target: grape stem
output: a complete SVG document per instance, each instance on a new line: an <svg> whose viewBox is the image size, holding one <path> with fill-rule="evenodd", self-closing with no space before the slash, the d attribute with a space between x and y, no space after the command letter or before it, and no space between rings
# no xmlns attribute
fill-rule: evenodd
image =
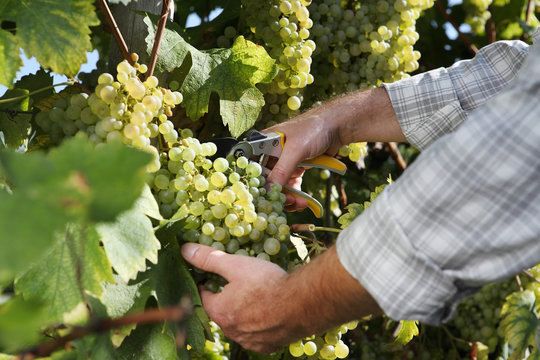
<svg viewBox="0 0 540 360"><path fill-rule="evenodd" d="M158 22L152 50L148 66L148 69L146 74L146 78L152 76L154 71L157 60L158 53L164 29L166 24L170 9L171 0L164 0L163 2L161 16Z"/></svg>
<svg viewBox="0 0 540 360"><path fill-rule="evenodd" d="M45 91L58 86L63 86L74 85L73 81L68 81L61 83L52 85L33 91L26 94L22 95L12 98L0 99L0 104L4 104L21 100L25 98L41 92Z"/></svg>
<svg viewBox="0 0 540 360"><path fill-rule="evenodd" d="M134 65L134 62L131 56L126 43L110 10L105 0L96 0L103 14L106 19L109 26L111 32L114 37L117 44L125 60L126 60L132 65Z"/></svg>
<svg viewBox="0 0 540 360"><path fill-rule="evenodd" d="M79 327L74 327L70 333L62 337L57 338L52 341L41 343L34 347L19 354L15 359L20 360L25 360L48 356L58 349L64 348L70 342L85 337L92 334L102 332L132 324L148 324L166 321L173 321L178 322L183 320L190 316L192 311L192 305L190 301L182 299L181 303L175 306L161 309L149 309L143 312L130 314L116 319L101 319L90 322L87 326Z"/></svg>
<svg viewBox="0 0 540 360"><path fill-rule="evenodd" d="M77 87L83 92L89 95L90 95L93 93L88 89L77 79L73 77L68 77L69 80L73 82L76 87Z"/></svg>

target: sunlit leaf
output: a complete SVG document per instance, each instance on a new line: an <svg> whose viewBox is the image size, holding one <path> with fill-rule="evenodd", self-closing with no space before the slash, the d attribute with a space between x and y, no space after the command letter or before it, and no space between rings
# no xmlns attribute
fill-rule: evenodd
<svg viewBox="0 0 540 360"><path fill-rule="evenodd" d="M534 292L528 291L517 292L508 296L501 312L502 319L500 325L504 332L505 339L513 346L513 351L510 356L510 360L522 359L527 349L530 345L534 345L535 335L539 322L534 308L535 298Z"/></svg>
<svg viewBox="0 0 540 360"><path fill-rule="evenodd" d="M405 345L409 343L413 338L419 334L418 321L400 320L400 328L394 342L401 345Z"/></svg>
<svg viewBox="0 0 540 360"><path fill-rule="evenodd" d="M9 11L0 13L0 20L14 21L17 25L16 32L17 45L23 49L28 58L34 56L43 67L52 69L56 73L74 76L78 71L81 65L86 62L86 52L91 50L90 35L91 31L90 27L100 24L92 0L66 0L60 1L38 0L20 0L16 1L8 1L6 7Z"/></svg>
<svg viewBox="0 0 540 360"><path fill-rule="evenodd" d="M16 37L11 33L0 28L0 70L0 84L7 86L10 86L13 82L19 69L23 64L19 54L19 47L16 41Z"/></svg>

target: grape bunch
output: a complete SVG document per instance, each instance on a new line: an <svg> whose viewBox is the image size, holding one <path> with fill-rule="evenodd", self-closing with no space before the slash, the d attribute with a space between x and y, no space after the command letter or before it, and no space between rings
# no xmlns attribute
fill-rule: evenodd
<svg viewBox="0 0 540 360"><path fill-rule="evenodd" d="M381 81L391 82L410 76L407 74L418 69L420 54L413 46L420 37L415 28L416 19L420 16L420 11L433 6L433 0L370 0L365 2L351 1L344 3L339 0L320 0L311 4L310 9L315 24L311 31L317 47L313 55L312 72L316 80L312 89L313 93L308 96L312 102L359 89L378 86Z"/></svg>
<svg viewBox="0 0 540 360"><path fill-rule="evenodd" d="M269 191L264 188L265 181L260 164L241 157L231 162L224 158L219 157L212 161L208 158L213 156L217 149L214 143L200 143L198 139L189 136L184 138L177 144L161 153L162 168L154 173L152 188L158 201L162 215L167 219L179 212L185 216L185 231L182 236L185 241L196 242L216 248L229 253L256 256L263 259L278 262L279 256L283 260L281 265L288 266L284 262L288 251L289 229L283 207L286 198L279 184L272 184Z"/></svg>
<svg viewBox="0 0 540 360"><path fill-rule="evenodd" d="M245 17L245 24L251 34L247 36L253 39L252 40L265 46L269 54L277 63L279 71L271 84L264 85L260 88L265 94L266 109L263 116L262 122L264 126L270 126L276 122L280 122L295 114L302 104L303 98L301 90L313 82L314 78L310 73L312 60L311 56L316 47L314 41L308 39L310 35L310 29L313 25L308 8L309 1L303 0L286 0L254 1L242 0L243 10Z"/></svg>
<svg viewBox="0 0 540 360"><path fill-rule="evenodd" d="M486 21L491 17L491 13L487 10L492 3L492 0L463 0L463 7L466 14L465 18L465 22L471 27L471 31L479 35L483 35L485 32L485 27Z"/></svg>
<svg viewBox="0 0 540 360"><path fill-rule="evenodd" d="M154 76L150 76L142 82L139 77L146 73L147 65L137 63L138 56L134 53L132 57L135 62L133 66L124 60L117 65L116 81L110 73L104 73L99 76L97 86L92 94L80 93L58 98L54 102L49 112L43 111L36 115L36 122L43 132L50 135L52 142L57 143L67 136L72 136L79 132L85 132L93 142L100 143L119 139L124 143L148 152L154 155L154 160L149 166L149 172L156 172L160 166L157 148L151 144L151 140L161 135L165 141L172 144L178 140L178 134L168 117L172 115L172 109L183 101L181 92L169 90L158 86L158 79Z"/></svg>
<svg viewBox="0 0 540 360"><path fill-rule="evenodd" d="M339 151L339 155L343 157L348 157L351 161L355 162L359 161L361 157L365 155L367 152L367 142L356 142L358 143L353 143L343 146Z"/></svg>
<svg viewBox="0 0 540 360"><path fill-rule="evenodd" d="M496 330L500 319L501 310L507 296L513 292L520 290L517 282L513 278L505 282L488 284L478 292L465 300L458 305L457 312L452 324L457 329L457 336L472 342L478 341L488 346L491 352L495 349L500 340L503 336Z"/></svg>
<svg viewBox="0 0 540 360"><path fill-rule="evenodd" d="M320 336L315 335L301 340L289 345L288 349L291 355L295 357L308 357L311 359L321 359L332 360L337 358L342 359L346 358L349 354L349 347L341 340L341 336L349 331L354 329L358 326L358 321L353 321L338 327L330 330Z"/></svg>

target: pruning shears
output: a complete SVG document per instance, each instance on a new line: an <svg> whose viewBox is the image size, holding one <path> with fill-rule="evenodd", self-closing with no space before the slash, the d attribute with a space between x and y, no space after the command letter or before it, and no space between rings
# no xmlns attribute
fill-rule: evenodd
<svg viewBox="0 0 540 360"><path fill-rule="evenodd" d="M231 137L214 139L211 141L217 145L217 151L214 157L223 157L229 159L237 159L241 157L245 157L251 161L256 161L262 166L262 175L267 176L271 170L266 167L268 161L270 157L279 158L282 154L286 139L283 133L277 132L273 132L264 134L255 130L250 130L242 141ZM327 155L321 155L315 158L306 160L297 165L301 167L313 167L328 170L343 175L346 170L346 165L337 159ZM324 208L318 201L308 194L302 191L293 188L288 185L283 185L283 192L288 193L295 197L299 197L306 200L309 208L317 218L323 217Z"/></svg>

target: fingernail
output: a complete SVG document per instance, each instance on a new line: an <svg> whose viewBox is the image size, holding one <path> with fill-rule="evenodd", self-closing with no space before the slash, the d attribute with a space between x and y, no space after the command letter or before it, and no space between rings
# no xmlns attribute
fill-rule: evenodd
<svg viewBox="0 0 540 360"><path fill-rule="evenodd" d="M182 256L187 260L190 260L195 252L199 247L199 245L192 243L188 243L184 245L183 245L181 249Z"/></svg>

